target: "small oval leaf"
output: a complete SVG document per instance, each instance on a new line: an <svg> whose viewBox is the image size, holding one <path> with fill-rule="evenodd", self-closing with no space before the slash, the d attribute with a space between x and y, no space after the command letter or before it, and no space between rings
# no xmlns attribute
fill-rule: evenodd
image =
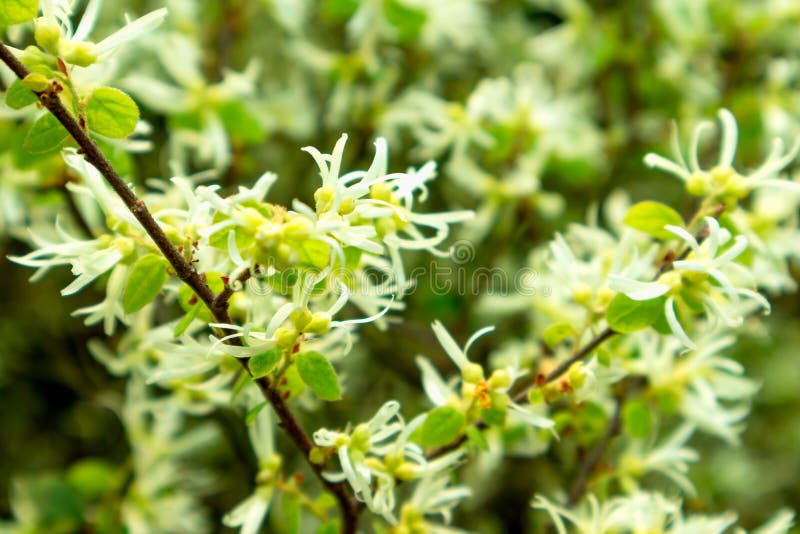
<svg viewBox="0 0 800 534"><path fill-rule="evenodd" d="M666 298L665 296L643 301L634 300L621 293L615 296L609 304L606 313L606 317L609 327L617 333L631 333L649 326L655 323L663 312Z"/></svg>
<svg viewBox="0 0 800 534"><path fill-rule="evenodd" d="M639 439L647 437L650 433L652 426L652 419L650 410L647 404L638 400L627 402L624 408L623 415L624 426L629 434L634 438Z"/></svg>
<svg viewBox="0 0 800 534"><path fill-rule="evenodd" d="M155 254L148 254L138 259L131 270L123 295L123 308L126 314L136 312L155 299L167 279L166 262L162 257Z"/></svg>
<svg viewBox="0 0 800 534"><path fill-rule="evenodd" d="M575 328L571 322L567 321L562 321L551 324L547 327L542 334L542 338L546 345L552 348L559 344L563 341L576 333Z"/></svg>
<svg viewBox="0 0 800 534"><path fill-rule="evenodd" d="M22 109L38 101L37 95L23 84L21 80L17 79L11 85L6 92L5 99L6 104L9 108L17 110Z"/></svg>
<svg viewBox="0 0 800 534"><path fill-rule="evenodd" d="M136 104L128 95L121 91L110 87L102 87L95 90L90 96L86 110L87 123L90 130L104 136L112 138L125 138L133 133L139 118L139 110Z"/></svg>
<svg viewBox="0 0 800 534"><path fill-rule="evenodd" d="M676 236L663 228L667 225L683 226L683 219L675 210L668 206L659 202L653 201L645 201L636 204L629 209L624 219L625 224L635 229L639 230L659 239L664 240L670 239Z"/></svg>
<svg viewBox="0 0 800 534"><path fill-rule="evenodd" d="M48 112L37 119L31 127L26 136L23 145L30 153L41 153L48 152L59 147L70 135L67 131L55 117Z"/></svg>
<svg viewBox="0 0 800 534"><path fill-rule="evenodd" d="M422 446L431 447L438 447L446 445L455 440L460 434L466 422L465 417L460 411L453 407L449 406L442 406L434 409L429 413L421 428L420 438Z"/></svg>
<svg viewBox="0 0 800 534"><path fill-rule="evenodd" d="M269 374L281 359L283 353L282 349L274 348L272 349L254 356L249 360L249 365L253 378L260 378Z"/></svg>
<svg viewBox="0 0 800 534"><path fill-rule="evenodd" d="M35 18L38 13L38 0L3 0L0 3L0 27L4 27L27 22Z"/></svg>
<svg viewBox="0 0 800 534"><path fill-rule="evenodd" d="M316 351L309 351L298 354L296 358L296 366L301 379L314 393L320 399L331 401L341 399L341 393L339 383L334 368L325 356Z"/></svg>

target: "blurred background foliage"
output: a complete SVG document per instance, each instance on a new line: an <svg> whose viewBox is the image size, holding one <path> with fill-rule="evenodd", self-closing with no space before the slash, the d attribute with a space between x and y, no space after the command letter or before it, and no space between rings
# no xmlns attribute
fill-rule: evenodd
<svg viewBox="0 0 800 534"><path fill-rule="evenodd" d="M111 79L134 94L151 126L152 151L136 154L114 153L115 164L134 182L215 168L225 189L252 182L267 169L280 175L270 200L287 205L293 198L308 199L318 184L315 165L299 148L308 144L327 151L343 131L350 135L346 160L349 168L364 168L371 160L374 137L383 134L390 140L390 168L397 170L435 158L441 170L427 211L462 208L477 209L480 220L455 237L471 241L475 254L465 263L437 260L440 267L518 269L532 250L572 221L580 221L614 190L625 190L633 200L659 199L690 213L693 207L675 179L644 167L641 157L650 150L667 151L671 120L680 122L684 139L698 121L728 106L740 123L740 165L754 166L775 136L787 139L800 133L800 2L773 0L623 0L320 0L178 0L165 2L170 11L163 38L145 39L119 58ZM28 271L3 260L0 271L0 516L33 514L41 532L115 532L121 529L116 500L130 478L129 446L118 410L126 382L112 376L87 352L87 340L104 335L69 313L98 299L87 292L65 299L58 294L69 278L61 271L32 286ZM751 327L734 350L750 376L763 384L739 449L711 439L701 442L702 461L691 468L702 497L688 501L690 510L737 509L743 526L756 526L781 506L800 509L800 377L797 297L774 298L774 313L759 327ZM497 350L535 350L535 335L543 326L524 312L484 306L480 290L440 294L423 275L407 302L407 309L386 333L367 325L346 364L347 396L306 419L308 429L362 419L387 398L399 398L410 411L423 405L414 356L423 352L444 368L447 361L428 326L440 318L460 341L482 325L496 324L497 332L476 344L471 357L485 361ZM493 465L491 458L465 468L466 480L481 480L474 497L462 506L458 523L480 532L543 532L544 514L532 512L529 497L565 486L573 469L568 451ZM247 494L257 468L238 414L221 409L207 418L218 433L211 447L193 453L190 461L214 475L201 489L211 531L218 531L221 515ZM69 211L58 191L65 179L55 160L32 167L29 176L0 167L3 212L1 256L25 253L15 230L51 210ZM193 95L194 106L172 110L169 102L151 102L143 77L182 87L168 61L175 59L196 64L204 82L180 89ZM105 0L98 34L118 28L123 13L140 14L165 4L149 0ZM0 143L25 159L18 146L27 126L12 117L0 117ZM228 142L224 151L204 137L210 114L220 117ZM230 70L247 74L249 86L241 92L225 89ZM275 533L288 528L280 507L270 516ZM429 257L409 258L407 270L431 265ZM175 145L178 133L198 144ZM14 36L18 45L32 40L24 33ZM566 437L564 451L581 446Z"/></svg>

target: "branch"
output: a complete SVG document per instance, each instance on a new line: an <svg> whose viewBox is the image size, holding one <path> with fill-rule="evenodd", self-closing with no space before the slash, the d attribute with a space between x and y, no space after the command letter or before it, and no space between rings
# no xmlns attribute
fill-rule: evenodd
<svg viewBox="0 0 800 534"><path fill-rule="evenodd" d="M622 421L622 411L625 401L635 389L646 383L646 377L638 375L634 375L627 378L619 387L615 396L615 408L612 416L608 423L601 439L591 453L584 458L576 478L570 490L566 506L571 508L581 499L587 488L588 481L603 457L611 441L620 433Z"/></svg>
<svg viewBox="0 0 800 534"><path fill-rule="evenodd" d="M514 403L521 403L526 401L532 389L539 388L556 380L566 373L573 364L586 358L604 342L619 333L610 328L606 327L569 358L556 367L542 380L535 382L518 393L513 398ZM675 261L685 259L691 252L691 247L687 246L678 255L672 248L666 253L653 280L657 280L661 275L673 269ZM429 459L433 459L458 448L468 440L467 435L463 434L458 439L451 443L434 449L425 456ZM695 234L695 238L699 244L708 236L708 228L705 227ZM719 218L725 210L724 204L718 204L711 213L712 217ZM478 430L484 430L489 426L480 418L473 426Z"/></svg>
<svg viewBox="0 0 800 534"><path fill-rule="evenodd" d="M170 241L143 201L138 198L119 175L97 145L64 106L54 91L36 92L42 105L52 113L77 143L86 160L97 169L139 222L170 264L179 278L190 287L209 309L218 323L231 324L228 312L228 300L231 294L230 290L222 292L219 297L212 291L203 278ZM304 455L307 462L324 487L336 497L343 516L341 530L345 533L355 533L362 506L345 483L334 483L324 479L323 467L310 461L309 456L313 443L279 391L264 377L255 381L273 407L282 427L296 446ZM31 73L13 54L4 43L0 42L0 58L21 80ZM237 358L249 375L248 358ZM239 338L232 338L230 344L241 345Z"/></svg>
<svg viewBox="0 0 800 534"><path fill-rule="evenodd" d="M578 502L585 492L589 478L601 460L612 439L621 431L621 415L624 402L623 398L617 396L613 414L606 427L602 437L596 446L582 461L576 478L570 490L566 506L571 508Z"/></svg>

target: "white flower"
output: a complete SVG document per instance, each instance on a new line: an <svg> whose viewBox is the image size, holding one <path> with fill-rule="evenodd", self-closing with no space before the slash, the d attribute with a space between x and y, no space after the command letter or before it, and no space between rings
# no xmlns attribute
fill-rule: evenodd
<svg viewBox="0 0 800 534"><path fill-rule="evenodd" d="M419 518L434 515L440 515L445 523L449 523L452 519L452 509L462 501L471 496L472 492L466 485L449 486L451 479L450 473L442 472L435 476L424 477L417 482L411 497L402 507L400 521L400 525L404 525L407 519L414 527L420 527ZM424 519L424 531L433 534L455 534L464 532L463 530L433 523Z"/></svg>
<svg viewBox="0 0 800 534"><path fill-rule="evenodd" d="M314 443L319 446L336 448L341 468L340 472L326 472L325 477L329 480L337 482L347 480L358 499L366 503L369 509L383 516L389 523L396 523L393 513L394 503L392 478L384 472L370 468L365 461L369 455L381 456L395 449L394 438L404 430L405 424L399 413L400 405L397 401L387 401L368 422L359 425L349 433L320 429L314 433ZM372 478L378 477L377 491L373 490ZM414 444L406 443L404 447L416 448Z"/></svg>
<svg viewBox="0 0 800 534"><path fill-rule="evenodd" d="M426 200L428 192L426 183L435 177L435 163L429 162L416 170L410 169L404 173L387 173L387 147L384 138L377 138L375 156L368 170L341 174L341 166L347 135L341 135L331 154L323 154L314 147L303 147L305 151L312 155L319 168L323 186L315 193L316 212L296 201L293 208L313 218L319 227L328 228L331 235L343 244L357 247L373 253L383 253L383 247L373 241L376 237L381 238L391 258L396 280L401 294L405 285L402 263L398 251L402 249L425 250L440 256L448 256L447 252L436 248L448 237L450 224L466 221L474 216L472 211L453 211L431 214L416 213L412 210L415 199ZM435 233L431 236L425 235L421 228L432 229ZM370 221L374 226L364 226L363 220Z"/></svg>
<svg viewBox="0 0 800 534"><path fill-rule="evenodd" d="M488 379L484 379L484 371L482 366L469 360L467 354L474 342L485 334L494 331L494 326L480 329L469 338L462 350L440 321L436 321L431 325L435 335L448 356L458 368L461 374L460 381L455 378L446 383L428 359L418 355L416 362L421 371L424 391L430 400L437 406L441 406L455 404L466 410L476 402L485 409L491 405L493 395L501 394L506 395L518 377L522 375L511 368L496 370ZM505 406L508 410L509 417L537 428L550 429L554 428L554 422L539 413L539 409L528 406L521 406L508 399Z"/></svg>
<svg viewBox="0 0 800 534"><path fill-rule="evenodd" d="M98 277L111 269L121 261L124 256L123 249L133 246L125 238L113 239L106 237L102 239L82 240L76 239L57 226L57 231L63 242L59 243L48 241L31 232L30 236L35 250L23 256L9 256L10 260L21 265L39 268L30 279L33 281L38 280L54 266L71 265L72 273L78 277L60 292L65 296L75 294L91 283Z"/></svg>
<svg viewBox="0 0 800 534"><path fill-rule="evenodd" d="M102 4L102 0L90 0L85 8L80 22L77 27L73 29L71 18L74 12L74 7L77 2L73 0L41 0L40 4L43 17L37 19L37 30L44 26L55 29L60 33L56 47L59 54L68 57L73 54L81 47L81 54L86 54L84 60L90 65L89 58L102 59L108 56L118 48L152 31L162 23L167 14L167 8L162 8L151 12L137 19L128 22L124 27L95 44L86 40L96 24ZM78 66L88 66L79 61Z"/></svg>
<svg viewBox="0 0 800 534"><path fill-rule="evenodd" d="M575 526L574 531L589 533L618 532L661 532L669 534L724 534L736 521L736 514L729 512L714 515L694 514L686 516L682 513L680 501L670 499L659 493L639 491L628 495L612 497L601 503L595 495L590 494L580 506L570 509L559 505L538 494L532 503L534 508L546 511L550 516L558 534L567 534L565 520ZM777 518L782 529L775 532L784 532L786 523L784 516Z"/></svg>
<svg viewBox="0 0 800 534"><path fill-rule="evenodd" d="M128 75L121 84L130 91L145 105L161 113L169 115L183 113L196 114L203 126L198 130L177 128L172 132L170 148L171 162L182 169L188 165L185 154L193 151L201 161L211 163L215 169L224 169L230 164L231 154L230 140L220 114L220 105L229 102L239 102L252 98L256 92L255 81L261 69L257 61L251 61L241 73L226 69L220 82L213 84L208 82L203 75L201 50L198 44L179 33L172 33L152 43L152 47L165 70L178 85L171 84L143 74Z"/></svg>
<svg viewBox="0 0 800 534"><path fill-rule="evenodd" d="M92 325L102 321L105 334L109 336L113 335L117 318L125 324L127 323L122 304L122 297L129 270L127 266L118 264L113 269L106 285L106 295L103 301L97 304L75 310L71 315L87 315L85 322L86 325Z"/></svg>
<svg viewBox="0 0 800 534"><path fill-rule="evenodd" d="M736 121L732 113L726 109L719 109L718 116L721 126L720 150L717 164L709 170L702 169L699 162L700 141L705 131L713 127L711 123L706 121L699 124L694 133L689 148L689 162L684 161L677 138L677 127L673 132L673 151L674 161L653 153L646 154L644 161L646 165L659 169L674 175L684 182L689 192L696 195L722 197L730 195L737 199L742 198L757 187L777 187L798 190L800 184L779 178L780 173L795 159L800 149L800 137L791 149L784 153L783 143L779 138L773 141L772 149L765 162L752 173L743 175L734 170L733 165L737 145L738 133Z"/></svg>
<svg viewBox="0 0 800 534"><path fill-rule="evenodd" d="M721 249L731 241L731 234L727 229L721 228L718 221L712 217L703 218L709 233L701 245L694 236L682 227L666 225L665 229L682 239L689 251L686 259L674 261L672 270L663 274L655 282L643 282L623 276L613 275L609 277L610 288L624 294L634 300L649 300L668 294L665 304L666 319L674 335L690 348L696 347L680 323L675 309L676 297L673 292L682 286L685 273L696 273L707 276L719 285L705 284L700 287L697 296L702 302L708 316L720 320L728 326L735 326L741 323L745 311L740 304L742 297L768 310L770 306L764 297L752 289L737 287L730 277L734 276L739 280L753 280L747 268L733 261L747 248L747 238L741 235L736 236L733 243L725 250Z"/></svg>
<svg viewBox="0 0 800 534"><path fill-rule="evenodd" d="M623 477L630 475L637 477L647 472L657 472L667 477L689 495L695 495L694 486L687 475L689 467L687 463L697 461L699 456L696 451L686 446L694 431L694 426L687 423L677 429L662 443L648 450L642 441L632 441L630 445L620 458L620 472Z"/></svg>
<svg viewBox="0 0 800 534"><path fill-rule="evenodd" d="M258 476L263 482L256 487L252 494L239 503L236 507L224 516L222 521L225 526L232 527L240 527L239 534L257 534L269 510L274 493L274 487L272 483L278 475L278 471L280 467L280 459L275 450L274 423L269 407L260 411L248 429L251 444L259 461L260 472ZM262 402L260 391L251 387L248 402L248 408L252 409Z"/></svg>
<svg viewBox="0 0 800 534"><path fill-rule="evenodd" d="M258 491L249 496L223 517L222 522L226 527L239 527L239 534L257 534L260 530L262 524L268 512L274 490L271 488Z"/></svg>
<svg viewBox="0 0 800 534"><path fill-rule="evenodd" d="M751 400L759 385L744 376L744 367L734 360L723 356L722 352L736 341L733 336L712 331L699 338L695 349L681 352L682 344L678 339L659 335L654 332L641 332L632 337L630 350L636 351L640 357L623 362L628 373L646 376L653 389L675 398L676 407L683 417L702 431L718 436L731 444L738 444L738 435L742 429L742 421L748 413Z"/></svg>

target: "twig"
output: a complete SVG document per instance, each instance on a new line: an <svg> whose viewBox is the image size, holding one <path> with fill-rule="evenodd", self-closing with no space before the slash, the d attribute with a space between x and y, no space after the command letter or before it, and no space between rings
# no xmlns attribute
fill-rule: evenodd
<svg viewBox="0 0 800 534"><path fill-rule="evenodd" d="M518 393L513 398L514 403L521 403L526 401L531 390L546 385L560 378L575 362L583 360L608 339L618 334L609 327L606 327L569 358L560 364L541 381L535 382ZM672 249L666 254L662 261L654 280L658 279L661 275L673 269L676 261L685 259L691 252L691 247L687 246L678 255ZM468 438L466 434L462 434L458 439L451 443L432 450L426 455L428 459L433 459L456 449L466 442ZM705 227L695 234L695 238L700 244L708 235L708 228ZM718 219L725 210L725 206L721 204L715 207L710 216ZM484 430L489 426L480 418L472 425L478 430Z"/></svg>
<svg viewBox="0 0 800 534"><path fill-rule="evenodd" d="M170 241L150 212L144 202L138 198L126 184L96 144L64 106L55 92L48 90L36 93L40 101L58 120L77 143L86 160L98 170L142 226L168 261L179 278L190 287L209 309L218 323L231 324L227 306L230 295L223 290L220 301L203 278ZM278 389L273 388L268 379L264 377L255 381L273 407L282 427L296 446L304 455L307 462L324 487L336 497L343 517L341 532L356 533L358 518L362 507L346 484L330 482L322 475L324 467L310 461L309 454L314 445ZM0 41L0 58L21 80L31 73L12 53L4 44ZM246 371L250 373L247 358L237 358ZM239 338L233 338L230 344L241 345Z"/></svg>
<svg viewBox="0 0 800 534"><path fill-rule="evenodd" d="M602 458L612 439L618 434L621 429L621 413L624 402L623 398L617 397L614 412L605 429L603 436L596 446L584 459L580 466L578 474L570 490L566 506L571 507L579 501L586 489L589 478Z"/></svg>
<svg viewBox="0 0 800 534"><path fill-rule="evenodd" d="M621 385L615 397L615 408L601 439L595 447L583 460L575 480L571 487L566 505L570 507L574 506L585 493L589 479L600 462L614 437L618 435L621 429L622 417L622 411L625 401L634 389L646 381L645 376L630 376Z"/></svg>
<svg viewBox="0 0 800 534"><path fill-rule="evenodd" d="M243 284L251 278L252 274L249 269L245 271L234 280L228 280L225 284L225 286L221 292L217 294L212 304L212 310L227 310L229 305L229 301L235 291L234 286L236 283Z"/></svg>

